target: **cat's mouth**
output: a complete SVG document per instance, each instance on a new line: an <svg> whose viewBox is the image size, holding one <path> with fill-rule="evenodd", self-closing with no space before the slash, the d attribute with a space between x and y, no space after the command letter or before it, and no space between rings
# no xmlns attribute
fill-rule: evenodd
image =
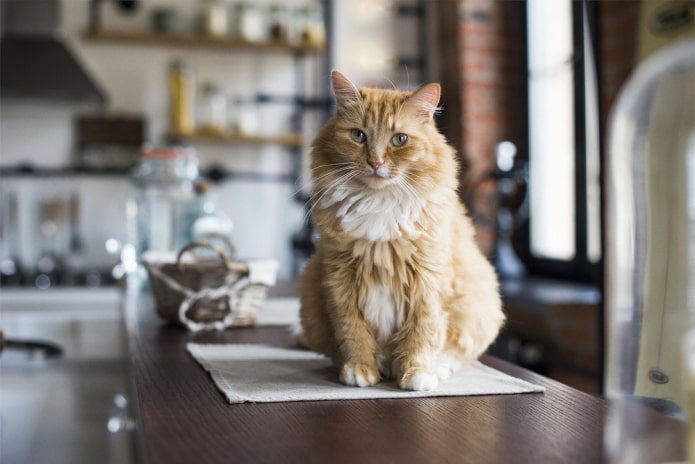
<svg viewBox="0 0 695 464"><path fill-rule="evenodd" d="M393 178L390 172L386 171L378 170L372 170L372 171L363 175L362 178L363 182L368 186L372 188L381 188L391 183Z"/></svg>

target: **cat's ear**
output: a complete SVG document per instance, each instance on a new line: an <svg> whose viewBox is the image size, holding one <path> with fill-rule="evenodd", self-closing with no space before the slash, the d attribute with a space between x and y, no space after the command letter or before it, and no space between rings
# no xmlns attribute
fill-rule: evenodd
<svg viewBox="0 0 695 464"><path fill-rule="evenodd" d="M361 96L358 90L350 80L343 74L333 69L332 74L332 86L333 92L336 98L339 110L352 103L359 102L361 101Z"/></svg>
<svg viewBox="0 0 695 464"><path fill-rule="evenodd" d="M437 109L441 94L441 86L437 83L432 83L424 86L417 90L405 103L405 109L413 113L416 117L421 118L425 122L431 121Z"/></svg>

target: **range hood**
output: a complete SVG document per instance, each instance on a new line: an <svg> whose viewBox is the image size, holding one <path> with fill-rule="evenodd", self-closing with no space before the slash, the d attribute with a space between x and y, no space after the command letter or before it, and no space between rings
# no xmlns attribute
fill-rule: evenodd
<svg viewBox="0 0 695 464"><path fill-rule="evenodd" d="M0 42L0 96L4 99L25 99L32 100L104 104L106 100L105 94L79 61L57 30L60 6L58 0L2 0L2 38Z"/></svg>

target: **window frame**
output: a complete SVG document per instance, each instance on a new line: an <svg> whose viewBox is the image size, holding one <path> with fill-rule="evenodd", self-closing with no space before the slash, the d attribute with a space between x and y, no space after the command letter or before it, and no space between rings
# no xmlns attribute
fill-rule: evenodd
<svg viewBox="0 0 695 464"><path fill-rule="evenodd" d="M597 8L594 2L582 0L572 2L572 34L574 50L574 65L575 157L575 256L568 260L553 259L534 256L531 251L530 217L519 229L515 245L520 258L526 267L528 275L543 276L572 281L600 284L603 272L603 225L600 226L601 258L596 262L592 262L587 254L589 250L587 184L587 142L585 86L585 58L584 35L586 28L596 57L597 47ZM526 110L525 115L525 146L519 151L526 156L526 163L531 156L529 143L530 125L529 111L528 40L528 25L527 8L524 8L524 35L526 42L524 61L527 70L524 80L525 89L523 106ZM600 217L603 224L604 196L603 168L599 179L600 191ZM601 127L599 125L599 164L603 167L603 148ZM600 102L601 89L600 82L597 82L597 97ZM597 59L596 71L599 75L600 65Z"/></svg>

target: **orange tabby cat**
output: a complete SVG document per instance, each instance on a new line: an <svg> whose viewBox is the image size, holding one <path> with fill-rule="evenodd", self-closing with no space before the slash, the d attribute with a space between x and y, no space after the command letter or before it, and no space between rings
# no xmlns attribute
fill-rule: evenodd
<svg viewBox="0 0 695 464"><path fill-rule="evenodd" d="M454 151L434 126L433 116L440 99L440 85L427 84L414 93L383 89L357 88L343 75L334 70L331 83L337 102L337 111L315 139L312 155L314 190L311 202L311 215L319 233L317 249L300 279L301 325L300 342L311 349L331 357L340 368L340 381L351 386L369 386L378 383L381 377L395 378L404 390L435 390L439 381L478 358L494 340L504 320L495 272L474 242L474 228L457 196L457 164Z"/></svg>

